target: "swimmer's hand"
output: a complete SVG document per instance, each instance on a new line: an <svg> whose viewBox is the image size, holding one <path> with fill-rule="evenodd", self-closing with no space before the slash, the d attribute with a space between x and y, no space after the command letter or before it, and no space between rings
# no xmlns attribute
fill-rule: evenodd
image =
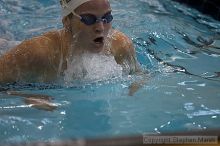
<svg viewBox="0 0 220 146"><path fill-rule="evenodd" d="M55 104L50 102L50 100L46 100L41 98L31 97L26 97L24 100L24 102L28 105L32 105L30 106L40 110L52 111L56 109L57 108L57 104L56 106Z"/></svg>
<svg viewBox="0 0 220 146"><path fill-rule="evenodd" d="M128 95L131 96L132 96L141 88L142 88L149 78L149 77L148 73L140 72L139 72L136 74L142 78L132 83L129 87L129 91Z"/></svg>
<svg viewBox="0 0 220 146"><path fill-rule="evenodd" d="M47 95L33 94L27 94L14 91L8 91L7 94L10 95L19 96L24 97L24 100L25 104L30 105L30 106L40 110L52 111L56 109L57 108L57 104L56 106L55 104L51 102L52 98L52 97Z"/></svg>
<svg viewBox="0 0 220 146"><path fill-rule="evenodd" d="M132 83L129 87L129 91L128 95L131 96L132 96L143 86L144 82L145 81L136 81Z"/></svg>

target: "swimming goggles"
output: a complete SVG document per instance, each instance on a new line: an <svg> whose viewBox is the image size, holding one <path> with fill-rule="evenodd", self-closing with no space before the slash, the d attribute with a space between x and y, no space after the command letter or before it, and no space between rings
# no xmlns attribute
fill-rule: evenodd
<svg viewBox="0 0 220 146"><path fill-rule="evenodd" d="M113 16L112 16L111 12L107 12L106 14L101 17L96 17L95 15L91 14L85 14L79 15L74 12L72 12L73 14L79 18L81 22L87 25L92 25L99 22L103 22L105 24L109 23L113 20Z"/></svg>

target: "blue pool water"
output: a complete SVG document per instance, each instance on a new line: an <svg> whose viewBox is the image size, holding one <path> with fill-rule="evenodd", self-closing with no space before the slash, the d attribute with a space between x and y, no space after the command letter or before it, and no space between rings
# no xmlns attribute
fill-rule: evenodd
<svg viewBox="0 0 220 146"><path fill-rule="evenodd" d="M42 84L10 85L2 85L1 89L8 89L31 94L45 94L53 97L53 103L57 104L58 108L52 112L38 110L29 106L24 104L24 99L18 96L13 96L7 95L3 92L0 93L0 142L5 143L10 142L33 141L50 141L67 139L72 138L88 138L107 137L127 135L134 135L146 133L160 133L178 131L186 131L219 128L220 116L220 23L205 15L170 0L111 0L114 17L114 28L118 29L125 33L132 39L136 49L138 59L142 66L143 70L148 70L151 77L141 89L132 96L128 96L128 87L137 77L134 75L121 78L77 85L54 85ZM59 3L58 0L0 0L0 37L12 41L20 41L43 33L52 29L57 29L62 28ZM5 52L8 48L7 47L1 48L0 54ZM12 44L15 42L7 42Z"/></svg>

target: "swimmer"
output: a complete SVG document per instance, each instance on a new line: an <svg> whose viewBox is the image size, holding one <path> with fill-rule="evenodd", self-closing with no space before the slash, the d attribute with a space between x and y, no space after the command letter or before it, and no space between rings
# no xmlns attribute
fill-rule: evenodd
<svg viewBox="0 0 220 146"><path fill-rule="evenodd" d="M72 60L74 57L79 56L84 53L96 53L114 56L116 63L122 66L123 69L129 69L128 73L131 74L135 72L139 69L136 59L135 50L131 40L126 35L119 31L112 28L112 23L113 19L111 6L108 0L61 0L60 2L62 9L62 14L63 18L62 20L64 28L60 30L54 30L28 40L26 40L0 57L0 83L25 82L42 82L51 83L61 79L62 78L67 67L68 60Z"/></svg>
<svg viewBox="0 0 220 146"><path fill-rule="evenodd" d="M112 55L116 63L122 67L129 75L140 71L140 68L136 58L135 50L131 40L126 35L119 31L112 28L112 23L113 19L111 6L108 0L61 0L60 2L62 10L62 21L64 27L60 30L51 31L39 36L24 41L20 44L10 50L0 57L0 83L27 82L39 82L52 83L58 81L63 78L67 69L68 61L85 53L100 54L108 56ZM16 93L16 96L25 97L25 102L34 105L40 109L54 110L56 108L50 105L50 100L40 98L43 96L30 98L22 94ZM131 86L129 94L130 96L139 89L141 84L136 83Z"/></svg>

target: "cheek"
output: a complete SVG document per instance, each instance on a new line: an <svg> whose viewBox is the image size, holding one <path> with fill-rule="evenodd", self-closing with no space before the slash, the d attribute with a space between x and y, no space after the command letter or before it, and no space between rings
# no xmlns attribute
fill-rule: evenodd
<svg viewBox="0 0 220 146"><path fill-rule="evenodd" d="M108 33L111 28L112 30L112 25L110 24L106 24L105 27L105 31L104 29L105 33Z"/></svg>
<svg viewBox="0 0 220 146"><path fill-rule="evenodd" d="M86 38L88 38L91 34L92 36L93 30L91 26L89 26L83 25L81 28L81 34L83 34L85 39Z"/></svg>
<svg viewBox="0 0 220 146"><path fill-rule="evenodd" d="M82 39L80 40L87 41L91 38L93 33L91 32L93 32L91 28L92 27L82 26L79 33L79 37Z"/></svg>
<svg viewBox="0 0 220 146"><path fill-rule="evenodd" d="M77 37L84 38L85 39L89 37L90 31L88 27L81 23L81 22L78 21L76 22L72 25L73 33L74 36L76 34L80 36Z"/></svg>
<svg viewBox="0 0 220 146"><path fill-rule="evenodd" d="M83 30L83 26L81 22L77 21L73 24L73 30L74 28L75 32L78 32Z"/></svg>

